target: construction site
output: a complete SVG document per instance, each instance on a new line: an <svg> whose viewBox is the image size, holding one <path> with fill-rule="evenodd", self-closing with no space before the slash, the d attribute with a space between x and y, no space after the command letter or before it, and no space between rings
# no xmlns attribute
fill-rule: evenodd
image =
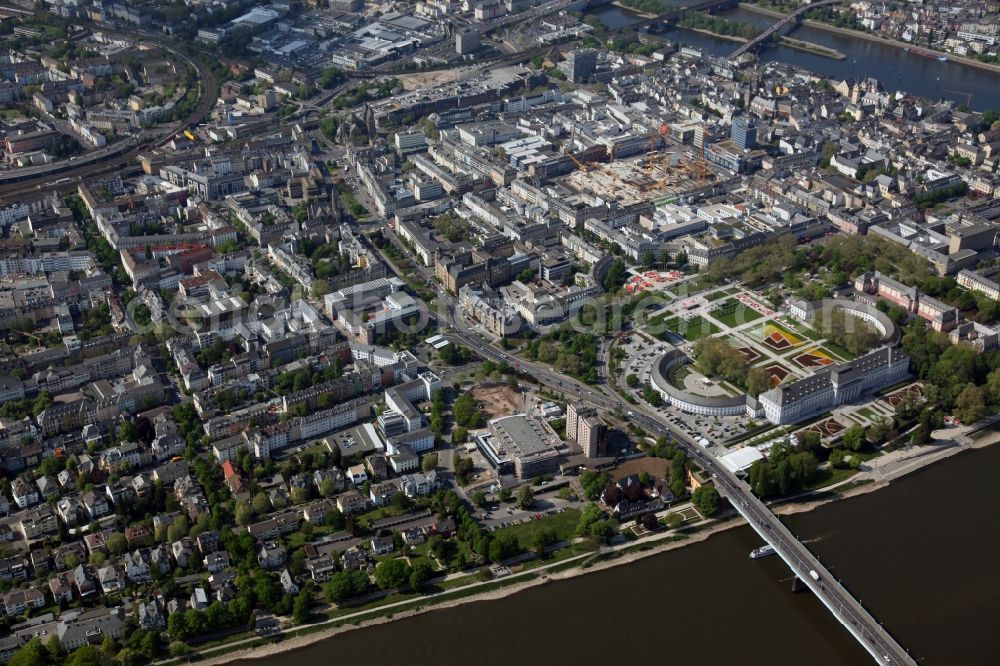
<svg viewBox="0 0 1000 666"><path fill-rule="evenodd" d="M648 152L631 158L603 163L584 163L569 155L578 168L566 177L563 183L577 192L590 194L608 202L615 201L624 206L647 201L666 203L676 200L688 192L714 183L717 177L711 166L700 154L692 155L691 149L665 142L666 132L661 128L661 134L652 136Z"/></svg>

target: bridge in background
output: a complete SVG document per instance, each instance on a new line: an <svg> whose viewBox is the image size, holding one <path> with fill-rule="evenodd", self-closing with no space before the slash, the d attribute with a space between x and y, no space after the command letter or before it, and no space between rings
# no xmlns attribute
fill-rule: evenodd
<svg viewBox="0 0 1000 666"><path fill-rule="evenodd" d="M654 438L660 435L672 437L705 472L710 475L716 488L764 540L771 545L792 571L816 596L879 664L897 666L916 666L916 661L801 542L762 501L753 494L749 486L691 437L642 406L627 403L614 391L595 391L542 365L511 356L463 329L461 319L455 312L452 304L446 302L445 311L435 314L449 329L446 337L465 345L480 356L498 362L514 362L520 371L528 372L540 382L563 393L569 399L629 415L629 421L642 428Z"/></svg>
<svg viewBox="0 0 1000 666"><path fill-rule="evenodd" d="M729 60L734 60L745 54L762 46L775 34L782 30L787 26L793 23L797 23L804 14L809 11L818 7L827 6L840 3L844 0L820 0L801 7L781 19L753 39L743 44L728 56Z"/></svg>

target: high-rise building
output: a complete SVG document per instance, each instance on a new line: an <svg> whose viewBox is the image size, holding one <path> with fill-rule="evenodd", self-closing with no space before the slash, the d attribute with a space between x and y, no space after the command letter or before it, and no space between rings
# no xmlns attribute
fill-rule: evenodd
<svg viewBox="0 0 1000 666"><path fill-rule="evenodd" d="M455 36L456 42L456 52L462 55L470 53L480 48L480 33L478 29L471 27L467 27L457 31Z"/></svg>
<svg viewBox="0 0 1000 666"><path fill-rule="evenodd" d="M576 83L586 82L596 69L597 52L592 49L580 49L568 52L563 62L559 63L559 68L566 76L569 81Z"/></svg>
<svg viewBox="0 0 1000 666"><path fill-rule="evenodd" d="M591 408L582 408L570 402L567 406L566 433L566 439L580 443L584 456L592 458L602 456L606 454L606 427L597 415L596 411Z"/></svg>
<svg viewBox="0 0 1000 666"><path fill-rule="evenodd" d="M753 120L742 116L734 119L732 124L731 137L735 144L740 148L744 150L750 150L756 148L757 142L757 129Z"/></svg>
<svg viewBox="0 0 1000 666"><path fill-rule="evenodd" d="M589 458L593 458L606 455L606 427L595 412L580 417L577 430L578 440L584 455Z"/></svg>

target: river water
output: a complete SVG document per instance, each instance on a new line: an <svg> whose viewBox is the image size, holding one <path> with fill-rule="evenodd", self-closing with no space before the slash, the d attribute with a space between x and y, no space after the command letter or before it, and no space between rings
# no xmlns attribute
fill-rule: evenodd
<svg viewBox="0 0 1000 666"><path fill-rule="evenodd" d="M706 541L615 568L532 589L504 599L464 605L343 634L303 649L266 659L268 666L309 666L332 663L473 665L643 663L841 666L872 663L869 657L812 595L791 593L788 568L776 557L750 561L747 553L761 542L748 527L718 533ZM1000 466L1000 446L955 456L880 490L785 519L790 527L923 665L1000 664L1000 574L1000 507L995 480Z"/></svg>
<svg viewBox="0 0 1000 666"><path fill-rule="evenodd" d="M761 541L748 527L717 534L706 541L630 564L529 590L504 599L464 605L343 634L303 649L248 663L272 666L311 666L332 663L421 664L507 666L513 663L591 664L627 662L838 666L871 663L869 657L813 596L790 592L789 569L776 557L750 561L746 554ZM787 518L786 522L923 665L1000 664L1000 574L1000 515L996 479L1000 464L1000 445L989 449L962 454L910 476L884 489ZM848 60L838 61L782 47L765 50L763 59L791 63L834 78L875 76L887 87L934 98L949 97L979 108L1000 108L1000 74L913 56L898 49L803 26L793 36L845 52ZM735 43L676 28L667 36L719 56L731 52ZM611 28L623 27L635 19L615 6L594 11ZM765 25L769 18L737 9L726 16Z"/></svg>
<svg viewBox="0 0 1000 666"><path fill-rule="evenodd" d="M901 49L808 26L800 26L790 36L834 49L846 55L846 60L838 60L782 46L769 48L761 53L761 61L778 61L801 67L834 79L876 77L888 91L902 90L933 99L947 98L980 109L1000 108L1000 74L952 62L943 62L905 52ZM736 49L739 43L680 28L671 28L664 35L677 43L697 47L707 54L724 56ZM623 28L642 19L611 4L592 11L610 29ZM736 9L719 15L728 18L764 26L774 23L774 18L742 9Z"/></svg>

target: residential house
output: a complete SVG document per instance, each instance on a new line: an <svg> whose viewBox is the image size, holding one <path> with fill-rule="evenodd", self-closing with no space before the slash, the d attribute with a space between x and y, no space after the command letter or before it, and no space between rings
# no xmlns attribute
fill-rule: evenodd
<svg viewBox="0 0 1000 666"><path fill-rule="evenodd" d="M56 512L65 525L69 528L75 527L79 523L79 519L82 507L75 497L62 497L56 504Z"/></svg>
<svg viewBox="0 0 1000 666"><path fill-rule="evenodd" d="M8 593L3 596L4 607L7 615L19 615L29 608L41 608L45 606L45 596L43 592L35 587L22 590L15 590Z"/></svg>
<svg viewBox="0 0 1000 666"><path fill-rule="evenodd" d="M286 549L280 544L276 542L266 542L261 545L257 556L258 564L263 568L269 570L277 569L285 565L287 557Z"/></svg>
<svg viewBox="0 0 1000 666"><path fill-rule="evenodd" d="M425 474L418 472L411 474L405 475L400 478L400 486L407 497L412 498L429 495L435 490L437 485L436 472L432 471Z"/></svg>
<svg viewBox="0 0 1000 666"><path fill-rule="evenodd" d="M153 540L153 536L149 528L142 524L138 524L125 528L124 535L130 548L135 548L141 546L146 546L151 544Z"/></svg>
<svg viewBox="0 0 1000 666"><path fill-rule="evenodd" d="M286 594L297 595L299 592L299 587L294 580L287 568L279 574L279 580Z"/></svg>
<svg viewBox="0 0 1000 666"><path fill-rule="evenodd" d="M70 569L75 568L76 564L87 559L86 547L80 541L76 541L61 545L56 549L53 555L54 566L58 570Z"/></svg>
<svg viewBox="0 0 1000 666"><path fill-rule="evenodd" d="M371 541L372 552L376 555L381 555L389 553L395 549L393 537L391 536L376 536Z"/></svg>
<svg viewBox="0 0 1000 666"><path fill-rule="evenodd" d="M44 475L36 479L35 483L39 492L41 501L47 500L53 497L58 497L60 493L58 482L50 476Z"/></svg>
<svg viewBox="0 0 1000 666"><path fill-rule="evenodd" d="M157 597L147 602L140 602L138 605L138 618L140 627L149 630L161 630L166 628L166 618L161 597Z"/></svg>
<svg viewBox="0 0 1000 666"><path fill-rule="evenodd" d="M188 464L186 460L169 461L153 470L152 475L153 480L162 483L165 487L175 483L179 479L189 475L189 471Z"/></svg>
<svg viewBox="0 0 1000 666"><path fill-rule="evenodd" d="M196 554L193 540L188 537L185 537L171 544L171 551L174 559L178 567L185 568L194 561L196 560Z"/></svg>
<svg viewBox="0 0 1000 666"><path fill-rule="evenodd" d="M345 515L362 512L367 510L369 504L367 499L361 495L358 491L354 490L343 493L337 496L336 501L338 509Z"/></svg>
<svg viewBox="0 0 1000 666"><path fill-rule="evenodd" d="M385 506L391 502L393 497L399 488L393 482L382 482L374 484L370 488L370 499L373 505L377 507Z"/></svg>
<svg viewBox="0 0 1000 666"><path fill-rule="evenodd" d="M94 594L97 592L97 585L89 568L80 563L73 571L73 582L77 590L78 595L83 599Z"/></svg>
<svg viewBox="0 0 1000 666"><path fill-rule="evenodd" d="M100 553L105 556L109 553L107 546L105 533L101 531L87 533L84 537L83 540L87 549L88 555L92 555L96 553Z"/></svg>
<svg viewBox="0 0 1000 666"><path fill-rule="evenodd" d="M157 571L164 575L171 573L173 569L173 563L171 559L172 550L165 545L161 544L150 549L148 553L149 562L151 569L155 566Z"/></svg>
<svg viewBox="0 0 1000 666"><path fill-rule="evenodd" d="M454 519L450 517L446 517L438 520L430 527L430 532L441 536L445 538L448 538L454 535L456 531L456 525Z"/></svg>
<svg viewBox="0 0 1000 666"><path fill-rule="evenodd" d="M57 634L64 649L68 651L72 651L89 644L100 645L106 637L116 640L122 636L122 632L125 624L119 613L119 609L98 608L91 610L67 612L63 613L57 629Z"/></svg>
<svg viewBox="0 0 1000 666"><path fill-rule="evenodd" d="M83 506L91 521L96 520L110 513L110 508L107 499L106 492L87 491L82 496L82 500Z"/></svg>
<svg viewBox="0 0 1000 666"><path fill-rule="evenodd" d="M379 481L388 478L390 474L389 465L385 456L374 454L365 458L365 465L369 473L370 477L373 481Z"/></svg>
<svg viewBox="0 0 1000 666"><path fill-rule="evenodd" d="M50 570L50 565L48 553L45 549L39 548L32 550L29 555L29 559L34 577L39 578L48 574Z"/></svg>
<svg viewBox="0 0 1000 666"><path fill-rule="evenodd" d="M104 594L112 594L123 591L126 586L126 578L124 573L120 566L114 564L99 568L97 571L98 580Z"/></svg>
<svg viewBox="0 0 1000 666"><path fill-rule="evenodd" d="M23 509L40 502L39 492L37 486L29 481L19 477L11 483L11 489L12 497L19 508Z"/></svg>
<svg viewBox="0 0 1000 666"><path fill-rule="evenodd" d="M355 487L359 487L369 480L364 464L358 464L348 468L347 473L348 478Z"/></svg>
<svg viewBox="0 0 1000 666"><path fill-rule="evenodd" d="M206 555L203 560L203 564L208 571L214 573L230 567L230 559L229 554L225 551L216 551Z"/></svg>
<svg viewBox="0 0 1000 666"><path fill-rule="evenodd" d="M67 572L62 572L57 574L48 581L48 587L53 599L56 604L70 604L73 600L73 588L74 580L71 573Z"/></svg>
<svg viewBox="0 0 1000 666"><path fill-rule="evenodd" d="M325 481L329 481L328 487L331 484L334 494L342 492L346 484L346 478L342 470L337 468L322 470L316 470L313 474L313 480L317 493L322 493L323 485Z"/></svg>
<svg viewBox="0 0 1000 666"><path fill-rule="evenodd" d="M192 592L190 599L190 608L196 610L205 610L209 604L209 598L205 589L201 587L196 587Z"/></svg>
<svg viewBox="0 0 1000 666"><path fill-rule="evenodd" d="M329 581L337 570L336 564L332 557L328 555L322 555L307 560L305 566L311 580L317 583L321 583Z"/></svg>
<svg viewBox="0 0 1000 666"><path fill-rule="evenodd" d="M344 552L341 558L342 564L344 569L350 571L367 568L371 560L370 555L366 550L355 548L351 548Z"/></svg>
<svg viewBox="0 0 1000 666"><path fill-rule="evenodd" d="M27 560L22 556L15 555L0 559L0 580L11 581L27 581L29 570Z"/></svg>
<svg viewBox="0 0 1000 666"><path fill-rule="evenodd" d="M200 553L204 555L218 551L222 548L222 540L220 534L214 531L207 531L198 535L195 540Z"/></svg>
<svg viewBox="0 0 1000 666"><path fill-rule="evenodd" d="M222 468L224 479L232 494L237 495L247 491L248 486L241 473L235 467L231 461L227 460L222 463Z"/></svg>
<svg viewBox="0 0 1000 666"><path fill-rule="evenodd" d="M322 499L311 503L303 507L302 514L304 520L314 525L320 525L325 522L327 514L336 508L335 503L329 499Z"/></svg>
<svg viewBox="0 0 1000 666"><path fill-rule="evenodd" d="M426 538L422 529L420 528L410 528L412 529L403 530L401 534L404 543L412 546L421 544L425 542Z"/></svg>
<svg viewBox="0 0 1000 666"><path fill-rule="evenodd" d="M145 556L140 550L136 549L134 552L126 553L122 560L122 567L128 580L134 584L140 584L148 582L152 579L151 568Z"/></svg>
<svg viewBox="0 0 1000 666"><path fill-rule="evenodd" d="M21 518L18 524L20 530L25 540L29 541L37 539L46 535L54 534L58 532L58 525L54 510L47 504L43 504L27 511Z"/></svg>

